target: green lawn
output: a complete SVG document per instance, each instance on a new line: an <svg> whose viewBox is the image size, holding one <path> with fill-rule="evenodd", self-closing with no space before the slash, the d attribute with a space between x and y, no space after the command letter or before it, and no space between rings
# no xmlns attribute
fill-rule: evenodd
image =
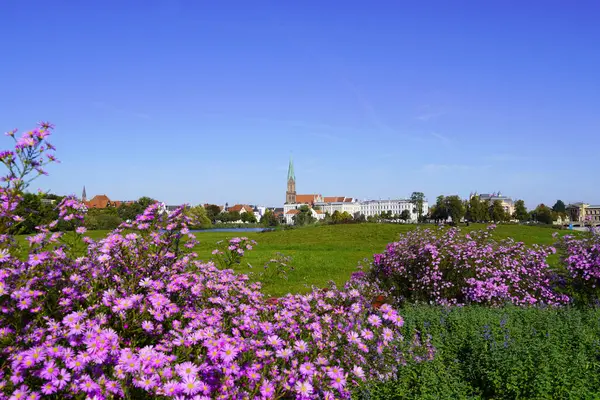
<svg viewBox="0 0 600 400"><path fill-rule="evenodd" d="M238 236L246 236L258 242L253 251L247 252L246 261L253 265L254 269L238 268L245 273L262 270L263 265L278 252L291 257L295 269L288 274L288 280L263 281L263 292L276 296L309 291L311 285L324 287L330 279L341 286L356 269L359 261L385 249L386 244L397 239L400 234L416 227L413 225L390 224L351 224L307 227L298 229L258 233L214 232L200 232L196 234L201 243L194 249L202 260L208 260L212 257L211 253L217 241ZM551 234L556 230L547 228L513 225L499 225L496 229L494 237L499 238L511 237L529 244L551 244L555 241ZM106 235L107 231L92 231L87 234L96 241ZM473 225L461 228L464 230L472 230L485 227L485 225ZM572 232L561 230L560 235Z"/></svg>

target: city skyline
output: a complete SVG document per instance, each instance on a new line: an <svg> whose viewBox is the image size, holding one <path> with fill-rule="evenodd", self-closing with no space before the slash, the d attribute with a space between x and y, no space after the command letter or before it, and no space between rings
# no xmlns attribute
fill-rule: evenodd
<svg viewBox="0 0 600 400"><path fill-rule="evenodd" d="M57 125L52 141L62 163L48 167L49 176L35 181L29 189L79 195L84 184L90 197L100 193L122 201L148 195L169 203L250 203L274 206L282 204L289 152L293 150L299 192L370 199L408 197L412 191L422 191L432 204L439 195L497 192L525 201L529 208L556 201L600 203L600 195L592 183L598 170L593 151L600 145L598 106L600 102L600 54L594 50L600 38L600 28L595 20L600 4L584 0L574 7L555 2L449 3L440 1L409 4L385 1L373 5L364 2L281 4L233 2L228 4L179 1L121 2L111 0L97 4L8 2L3 7L0 34L11 39L0 43L6 61L0 68L0 131L31 129L37 120L48 120ZM3 138L3 149L11 145L9 138Z"/></svg>

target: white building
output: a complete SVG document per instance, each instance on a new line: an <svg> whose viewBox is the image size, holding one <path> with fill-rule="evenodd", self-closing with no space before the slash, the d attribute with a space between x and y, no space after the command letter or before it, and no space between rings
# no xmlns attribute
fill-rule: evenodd
<svg viewBox="0 0 600 400"><path fill-rule="evenodd" d="M366 217L378 215L384 212L390 212L394 215L400 215L404 210L408 210L411 216L410 221L415 223L418 219L418 215L413 204L407 199L395 199L393 200L369 200L360 202L360 213ZM424 200L423 206L422 215L426 215L428 212L428 203Z"/></svg>
<svg viewBox="0 0 600 400"><path fill-rule="evenodd" d="M260 206L254 206L253 211L257 221L261 221L259 220L264 216L266 209L266 207Z"/></svg>
<svg viewBox="0 0 600 400"><path fill-rule="evenodd" d="M331 215L336 211L340 213L347 212L353 216L357 213L361 213L361 206L359 202L353 198L341 197L324 197L322 202L318 202L314 204L317 207L322 211Z"/></svg>

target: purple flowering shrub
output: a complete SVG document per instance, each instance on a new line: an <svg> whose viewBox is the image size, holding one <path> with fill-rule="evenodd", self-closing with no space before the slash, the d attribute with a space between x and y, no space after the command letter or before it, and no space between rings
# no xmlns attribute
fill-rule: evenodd
<svg viewBox="0 0 600 400"><path fill-rule="evenodd" d="M379 289L361 277L354 278L342 289L315 290L307 295L291 295L273 300L264 298L259 283L250 283L246 275L236 274L232 269L220 269L212 262L200 262L193 250L197 238L188 230L189 219L181 208L170 214L164 213L157 204L151 205L131 223L125 223L98 242L86 236L82 225L86 208L74 198L65 198L59 206L61 221L69 221L76 226L71 233L50 232L51 226L39 227L39 233L28 238L27 257L19 257L13 249L14 241L4 234L0 246L0 399L35 399L48 396L84 399L169 397L184 399L350 398L352 389L366 380L390 379L407 359L431 359L434 350L427 341L402 342L403 319L389 304L372 305L372 299ZM11 211L20 191L9 178L7 188L3 188L3 218L12 224ZM84 256L72 249L77 242L85 245Z"/></svg>
<svg viewBox="0 0 600 400"><path fill-rule="evenodd" d="M542 303L555 305L567 302L569 298L552 290L553 275L546 260L547 256L555 252L555 248L538 246L528 247L511 239L496 241L491 236L494 225L485 230L462 234L459 228L418 229L402 236L399 241L389 244L383 254L375 254L369 274L384 287L390 289L394 297L400 301L421 302L445 305L476 303L495 305L510 303L521 305Z"/></svg>
<svg viewBox="0 0 600 400"><path fill-rule="evenodd" d="M570 294L576 302L587 305L594 302L598 302L600 298L600 231L592 229L587 235L566 235L559 239L557 246L561 259L564 277L564 284L567 288Z"/></svg>
<svg viewBox="0 0 600 400"><path fill-rule="evenodd" d="M243 237L239 238L238 237L223 241L217 242L217 249L213 250L212 254L215 258L216 264L222 268L231 268L241 264L244 255L246 251L251 251L256 244L256 241L248 239L247 237Z"/></svg>

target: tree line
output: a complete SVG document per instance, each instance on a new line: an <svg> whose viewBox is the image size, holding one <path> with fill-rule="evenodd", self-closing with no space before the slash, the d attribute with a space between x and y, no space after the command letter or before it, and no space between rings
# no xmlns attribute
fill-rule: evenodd
<svg viewBox="0 0 600 400"><path fill-rule="evenodd" d="M429 219L435 222L446 221L450 218L454 222L464 221L485 223L490 222L507 222L512 221L541 223L546 224L551 224L559 218L566 219L567 216L565 203L561 200L557 200L553 207L549 207L544 204L539 204L535 209L528 211L523 200L516 200L514 204L514 210L511 214L506 208L501 200L495 200L491 202L488 200L483 200L478 196L473 196L468 200L463 200L457 195L450 196L438 196L434 205L430 208L429 215Z"/></svg>

